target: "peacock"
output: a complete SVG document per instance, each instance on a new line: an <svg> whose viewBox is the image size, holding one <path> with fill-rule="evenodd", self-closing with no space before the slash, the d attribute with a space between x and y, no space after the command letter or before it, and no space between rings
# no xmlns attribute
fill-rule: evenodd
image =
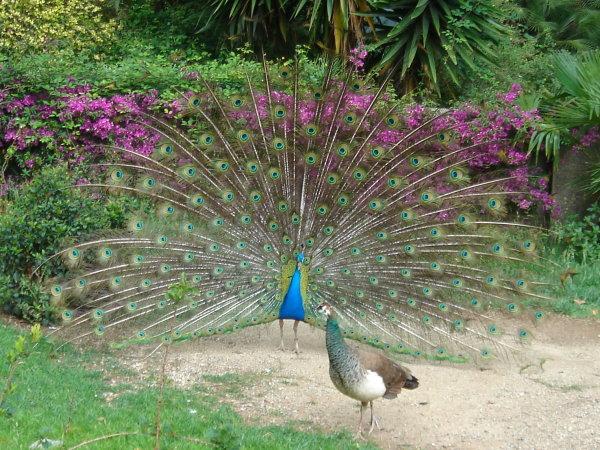
<svg viewBox="0 0 600 450"><path fill-rule="evenodd" d="M323 303L316 309L327 316L326 333L326 344L330 366L329 372L331 380L337 389L344 394L361 402L358 429L358 435L362 436L362 426L364 410L369 404L371 414L369 434L371 434L375 426L379 427L379 423L373 412L373 400L380 398L391 399L396 398L403 388L411 390L416 389L419 385L418 379L406 368L400 365L381 354L371 352L357 351L348 347L344 341L337 319L336 313L328 303Z"/></svg>
<svg viewBox="0 0 600 450"><path fill-rule="evenodd" d="M293 320L324 329L327 324L316 308L324 302L335 308L343 336L396 354L440 360L477 361L512 352L531 335L520 318L512 331L495 322L493 308L510 316L522 311L521 300L545 301L544 284L529 278L529 268L546 264L536 251L537 227L510 221L511 199L524 193L510 186L515 176L497 171L473 170L486 142L463 142L449 111L413 110L388 87L389 76L378 83L332 61L317 74L296 61L274 64L264 62L260 75L250 73L239 86L222 88L199 77L195 91L183 94L179 116L144 110L133 117L155 137L156 145L151 155L105 145L111 156L96 166L96 180L76 187L97 193L122 193L143 198L148 207L131 217L125 229L100 233L67 243L64 250L48 259L64 261L65 274L51 281L48 290L64 324L55 332L67 341L95 338L123 344L155 342L158 347L172 342L225 333L279 320L283 347L283 320ZM167 295L170 287L184 278L196 289L182 299ZM534 325L543 313L529 314ZM500 148L509 143L492 142Z"/></svg>

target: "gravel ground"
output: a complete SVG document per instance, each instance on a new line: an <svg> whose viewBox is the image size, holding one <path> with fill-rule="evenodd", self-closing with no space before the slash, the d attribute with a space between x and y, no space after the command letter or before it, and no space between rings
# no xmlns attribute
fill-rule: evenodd
<svg viewBox="0 0 600 450"><path fill-rule="evenodd" d="M528 349L533 364L498 363L485 368L474 368L409 361L405 363L420 380L420 388L404 392L396 400L380 400L375 403L376 415L381 418L381 431L375 430L369 439L384 449L415 448L490 449L600 449L600 321L567 319L563 317L550 317L536 331L536 338ZM208 386L251 422L263 424L296 421L299 428L332 431L343 429L355 432L358 419L358 403L340 394L330 382L323 332L302 324L299 328L301 354L277 350L279 338L278 324L254 327L233 335L214 337L173 347L166 372L176 385L187 387L201 383ZM158 359L153 358L142 361L128 358L129 351L122 355L129 366L145 374L155 371ZM288 346L292 347L291 322L285 329ZM209 382L221 379L225 384ZM205 375L218 375L205 380Z"/></svg>

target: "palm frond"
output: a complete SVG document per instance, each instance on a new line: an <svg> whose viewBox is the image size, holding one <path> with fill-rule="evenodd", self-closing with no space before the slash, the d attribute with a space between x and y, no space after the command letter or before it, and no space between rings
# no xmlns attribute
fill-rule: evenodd
<svg viewBox="0 0 600 450"><path fill-rule="evenodd" d="M553 161L556 167L559 161L561 146L568 140L571 130L576 129L585 130L591 127L600 125L600 49L575 55L564 51L557 53L554 57L554 70L561 89L557 96L542 103L538 98L535 104L540 106L544 121L536 131L532 134L529 146L529 152L535 154L537 158L543 150L548 159Z"/></svg>
<svg viewBox="0 0 600 450"><path fill-rule="evenodd" d="M458 85L457 69L462 66L475 69L479 61L490 62L495 58L490 46L499 40L506 32L506 28L501 24L499 12L491 2L485 1L478 4L477 8L462 0L421 0L388 2L373 13L386 18L380 22L380 31L386 32L386 37L373 45L373 48L382 50L382 57L376 68L383 69L392 61L403 60L399 75L403 81L405 91L410 91L422 75L429 86L439 91L438 81L442 72Z"/></svg>

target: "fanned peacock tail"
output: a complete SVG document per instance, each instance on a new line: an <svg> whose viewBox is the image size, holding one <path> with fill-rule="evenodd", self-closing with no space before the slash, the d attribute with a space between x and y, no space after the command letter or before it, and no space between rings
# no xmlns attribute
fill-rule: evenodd
<svg viewBox="0 0 600 450"><path fill-rule="evenodd" d="M77 337L114 332L119 338L176 340L234 331L243 327L276 320L299 259L301 263L301 294L307 323L324 327L314 311L323 300L335 306L345 336L393 351L444 359L456 355L488 356L528 337L526 329L503 333L487 312L489 304L502 304L509 313L516 313L522 299L544 299L536 282L527 278L527 267L548 264L536 255L535 228L506 220L507 196L522 194L511 187L512 176L473 174L470 168L480 155L481 144L461 144L449 116L421 111L419 120L390 99L384 84L374 88L352 72L337 78L330 63L321 81L310 87L300 80L298 65L265 66L263 80L247 79L246 85L233 96L201 81L195 94L186 96L185 131L164 115L144 118L159 142L152 155L142 155L117 147L118 161L103 164L104 178L82 188L107 190L142 196L153 204L153 213L132 217L127 230L84 240L58 254L69 267L68 276L50 287L55 304L63 309L64 331L75 329ZM184 274L199 290L180 303L165 296L167 289ZM504 259L524 269L509 276L494 268Z"/></svg>

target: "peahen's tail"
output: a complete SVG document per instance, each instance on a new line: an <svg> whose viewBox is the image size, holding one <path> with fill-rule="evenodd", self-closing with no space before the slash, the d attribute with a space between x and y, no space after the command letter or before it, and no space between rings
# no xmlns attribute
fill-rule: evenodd
<svg viewBox="0 0 600 450"><path fill-rule="evenodd" d="M512 176L470 171L484 145L504 146L505 142L466 143L456 131L452 115L402 109L390 96L385 83L375 88L352 72L335 78L331 63L318 82L309 85L296 64L265 66L262 81L248 76L246 85L233 95L200 81L195 95L187 95L183 128L164 116L148 115L142 120L159 141L152 155L137 154L123 148L114 148L115 160L100 165L101 177L83 189L114 191L147 199L153 212L132 217L128 229L87 239L58 254L70 269L67 276L50 287L55 304L62 308L63 330L79 330L75 336L114 334L118 339L181 339L227 332L277 319L294 273L301 244L305 245L300 286L306 322L321 326L313 310L324 300L335 306L347 337L399 352L445 359L452 354L490 356L494 348L507 348L509 344L487 311L490 305L500 305L511 314L519 310L520 298L544 299L539 283L527 277L527 267L548 264L536 255L537 227L509 222L507 197L524 195ZM164 294L184 274L199 290L180 302ZM526 339L529 332L521 328L508 336L515 341ZM511 274L498 269L504 263L510 263Z"/></svg>

